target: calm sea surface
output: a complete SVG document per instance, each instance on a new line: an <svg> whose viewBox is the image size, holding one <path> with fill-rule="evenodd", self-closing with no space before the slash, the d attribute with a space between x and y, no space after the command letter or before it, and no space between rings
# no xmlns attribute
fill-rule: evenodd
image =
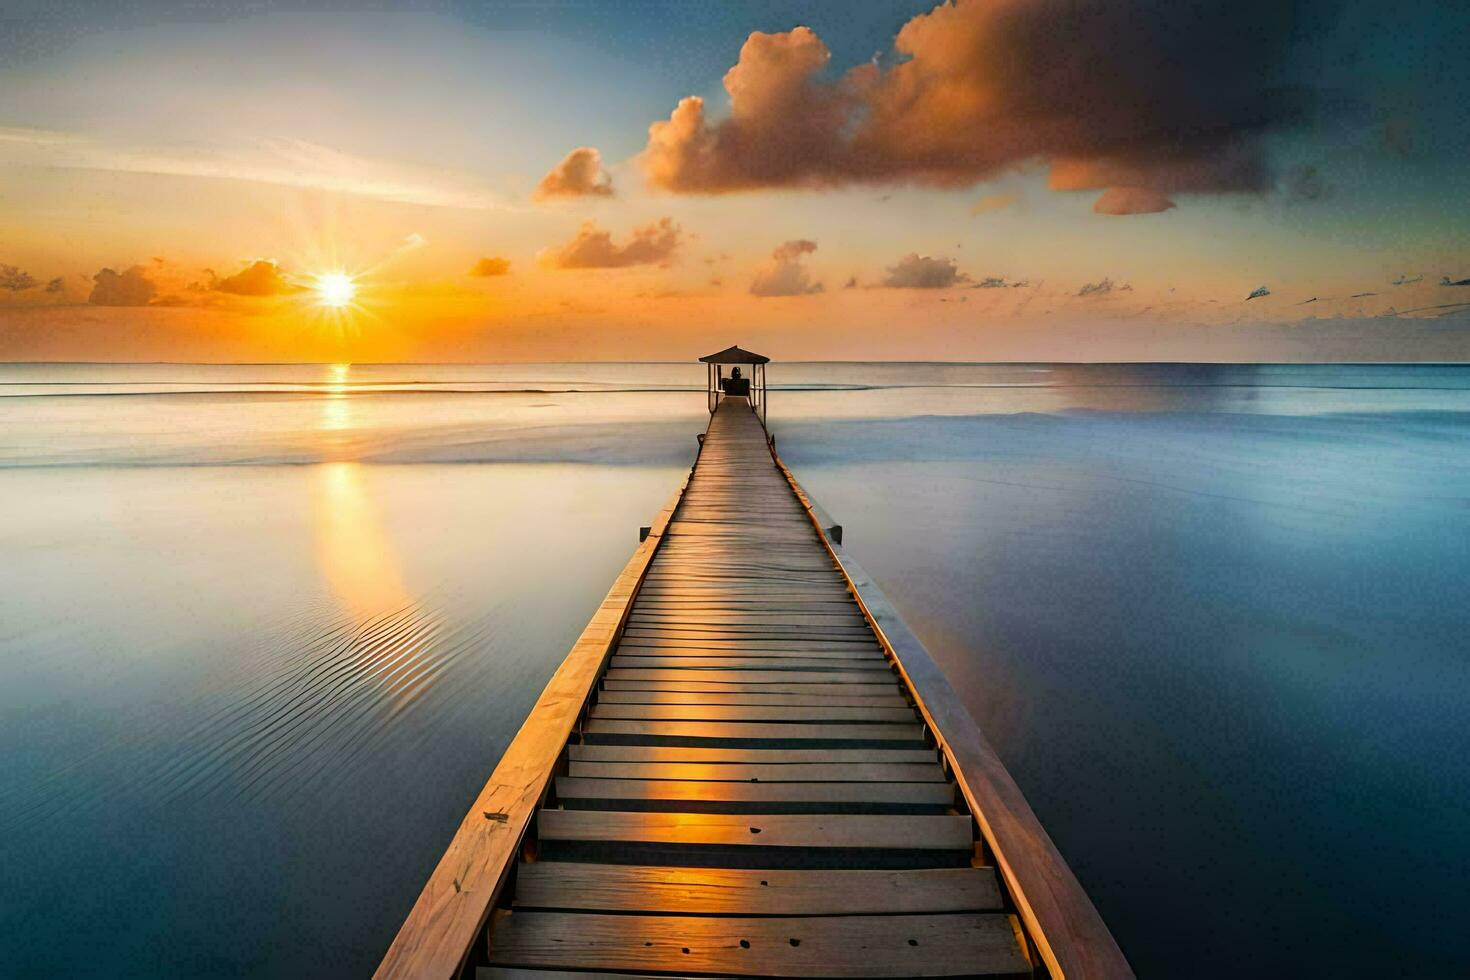
<svg viewBox="0 0 1470 980"><path fill-rule="evenodd" d="M705 416L699 364L478 366L0 365L0 977L362 977L370 973L495 761L691 459ZM845 540L945 667L1143 977L1470 975L1470 971L1470 366L773 364L770 421L783 457L845 529Z"/></svg>

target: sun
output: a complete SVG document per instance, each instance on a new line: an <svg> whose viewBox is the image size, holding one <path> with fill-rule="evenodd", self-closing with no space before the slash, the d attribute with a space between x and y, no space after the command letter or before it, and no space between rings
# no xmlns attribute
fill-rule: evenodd
<svg viewBox="0 0 1470 980"><path fill-rule="evenodd" d="M357 292L357 286L352 276L339 272L331 272L317 276L312 288L316 294L316 300L319 305L339 309L349 306L353 301Z"/></svg>

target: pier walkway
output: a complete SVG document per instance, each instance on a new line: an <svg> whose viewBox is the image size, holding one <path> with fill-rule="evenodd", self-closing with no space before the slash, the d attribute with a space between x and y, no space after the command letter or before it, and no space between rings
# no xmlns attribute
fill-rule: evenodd
<svg viewBox="0 0 1470 980"><path fill-rule="evenodd" d="M476 976L477 980L524 980L567 975L863 977L962 976L1131 977L1111 938L966 714L957 745L936 728L962 708L926 706L919 685L953 700L926 656L908 671L884 625L887 604L823 531L806 498L771 450L765 430L743 396L719 400L693 470L577 646L550 685L469 816L380 969L378 977ZM998 812L982 826L975 811L988 805ZM918 643L894 620L901 646Z"/></svg>

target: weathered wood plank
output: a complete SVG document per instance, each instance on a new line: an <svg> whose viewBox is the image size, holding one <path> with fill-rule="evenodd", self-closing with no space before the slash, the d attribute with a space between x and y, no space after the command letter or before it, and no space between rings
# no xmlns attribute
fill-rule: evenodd
<svg viewBox="0 0 1470 980"><path fill-rule="evenodd" d="M688 611L684 612L659 612L651 615L645 614L630 619L627 634L631 636L644 634L663 635L671 631L691 631L706 635L728 636L734 638L793 634L798 633L851 636L873 638L873 633L865 626L852 626L845 617L828 616L806 613L791 613L766 617L760 620L737 613Z"/></svg>
<svg viewBox="0 0 1470 980"><path fill-rule="evenodd" d="M562 912L514 911L498 916L489 961L496 965L666 972L720 973L729 975L778 977L1019 976L1031 972L1014 918L1000 913L954 913L908 916L760 917L756 918L585 914Z"/></svg>
<svg viewBox="0 0 1470 980"><path fill-rule="evenodd" d="M803 655L784 655L767 652L761 656L744 656L729 654L704 655L703 651L667 651L668 655L649 655L655 651L641 650L630 651L620 648L619 653L613 657L610 667L618 669L785 670L831 670L880 671L891 676L891 671L885 659L877 654L862 656L837 654L827 657L810 657Z"/></svg>
<svg viewBox="0 0 1470 980"><path fill-rule="evenodd" d="M802 653L813 651L881 655L881 646L871 637L847 640L834 638L825 640L795 639L788 640L760 638L678 637L658 638L639 636L624 638L619 645L623 650L644 649L652 651L731 651L752 654L757 652Z"/></svg>
<svg viewBox="0 0 1470 980"><path fill-rule="evenodd" d="M591 741L620 737L637 737L646 739L721 740L744 743L784 742L789 743L841 742L878 743L889 742L924 744L924 730L920 724L813 723L809 724L774 723L647 721L591 718L583 726L583 737Z"/></svg>
<svg viewBox="0 0 1470 980"><path fill-rule="evenodd" d="M834 696L863 696L892 695L902 690L896 677L885 683L838 683L829 681L813 683L803 681L791 682L728 682L721 678L719 682L700 680L643 680L605 679L602 686L604 691L630 691L676 693L791 694L810 696L814 693L829 692Z"/></svg>
<svg viewBox="0 0 1470 980"><path fill-rule="evenodd" d="M745 815L554 810L542 809L536 817L541 840L767 847L969 851L973 842L971 819L963 815L852 815L845 814L795 815Z"/></svg>
<svg viewBox="0 0 1470 980"><path fill-rule="evenodd" d="M684 681L695 680L713 683L796 683L819 684L864 683L888 686L894 683L893 674L885 668L881 670L845 671L709 670L649 669L609 669L604 676L609 680Z"/></svg>
<svg viewBox="0 0 1470 980"><path fill-rule="evenodd" d="M835 638L823 640L808 638L784 639L772 636L749 637L743 636L667 636L657 637L644 634L635 636L624 636L621 641L622 652L635 655L767 656L788 655L824 657L862 657L884 660L882 647L872 637L847 639Z"/></svg>
<svg viewBox="0 0 1470 980"><path fill-rule="evenodd" d="M659 804L659 810L682 811L689 805L741 804L737 812L748 813L780 812L765 809L761 804L862 804L919 807L951 807L955 800L955 790L947 783L931 782L909 783L856 781L844 782L809 782L711 781L587 778L564 776L555 779L557 799L568 807L572 801L588 801L601 804L617 801L642 801Z"/></svg>
<svg viewBox="0 0 1470 980"><path fill-rule="evenodd" d="M898 693L822 696L818 694L735 693L619 690L605 689L597 695L600 704L728 705L838 707L879 707L910 708L909 702Z"/></svg>
<svg viewBox="0 0 1470 980"><path fill-rule="evenodd" d="M1003 904L993 868L956 868L891 871L854 870L708 869L587 864L566 862L539 862L523 866L517 879L516 907L618 912L687 913L693 910L716 915L834 915L871 913L910 914L999 910Z"/></svg>
<svg viewBox="0 0 1470 980"><path fill-rule="evenodd" d="M859 762L837 763L678 763L569 761L569 775L573 777L628 779L647 779L758 782L813 781L933 782L946 784L948 777L937 763L871 763Z"/></svg>
<svg viewBox="0 0 1470 980"><path fill-rule="evenodd" d="M915 723L918 719L914 709L907 707L795 706L723 705L641 705L604 703L597 704L591 713L592 718L644 720L721 721L753 722L758 721L797 722L832 721L855 721L875 723Z"/></svg>
<svg viewBox="0 0 1470 980"><path fill-rule="evenodd" d="M657 762L767 764L818 763L910 763L935 762L939 755L934 748L809 748L793 749L771 748L734 748L715 745L670 746L660 745L608 745L574 744L567 747L568 758L573 761Z"/></svg>

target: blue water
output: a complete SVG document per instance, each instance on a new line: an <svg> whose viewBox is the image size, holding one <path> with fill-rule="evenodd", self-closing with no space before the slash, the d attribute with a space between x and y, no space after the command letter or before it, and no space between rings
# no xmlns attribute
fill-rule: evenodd
<svg viewBox="0 0 1470 980"><path fill-rule="evenodd" d="M480 784L691 457L704 412L700 365L357 366L9 365L0 370L0 976L362 976L370 972ZM1470 366L773 364L770 419L783 457L844 528L846 541L944 665L1142 976L1467 974L1470 640Z"/></svg>

